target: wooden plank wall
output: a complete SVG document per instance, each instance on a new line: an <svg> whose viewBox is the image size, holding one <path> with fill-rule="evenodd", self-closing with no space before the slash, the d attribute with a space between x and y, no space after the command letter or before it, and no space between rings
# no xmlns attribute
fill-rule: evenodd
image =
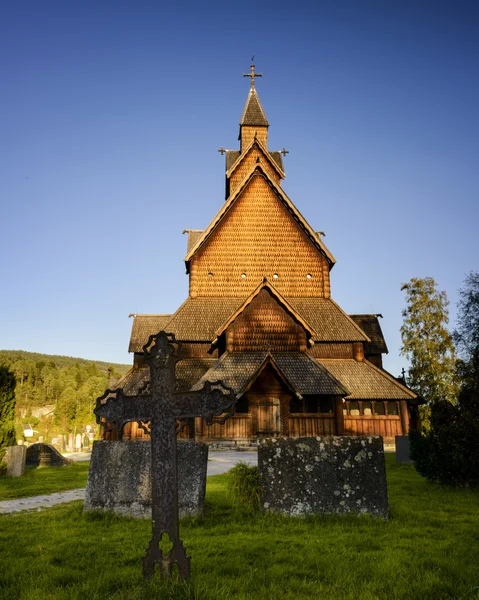
<svg viewBox="0 0 479 600"><path fill-rule="evenodd" d="M228 419L224 424L214 424L211 426L204 425L203 430L203 437L211 439L244 439L250 437L250 417L246 414L239 415L234 415Z"/></svg>
<svg viewBox="0 0 479 600"><path fill-rule="evenodd" d="M382 436L386 439L394 439L396 435L403 435L400 416L396 415L391 415L385 416L377 415L369 417L365 416L356 416L344 415L345 435L378 435Z"/></svg>
<svg viewBox="0 0 479 600"><path fill-rule="evenodd" d="M299 413L297 414L291 414L289 417L289 433L290 437L311 437L323 435L335 435L336 433L334 414L330 416L328 415L318 416L317 414Z"/></svg>

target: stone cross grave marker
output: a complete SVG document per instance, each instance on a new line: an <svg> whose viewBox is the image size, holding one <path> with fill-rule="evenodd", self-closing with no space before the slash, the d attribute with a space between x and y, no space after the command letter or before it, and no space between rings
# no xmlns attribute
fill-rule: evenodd
<svg viewBox="0 0 479 600"><path fill-rule="evenodd" d="M152 526L152 537L143 560L143 575L145 579L151 578L158 563L162 577L171 577L173 564L177 564L180 577L188 579L190 572L190 561L179 535L176 435L179 428L178 423L192 417L204 417L208 424L215 422L223 423L232 413L236 400L230 389L219 383L207 382L201 391L181 393L175 392L175 366L180 358L180 344L175 342L175 336L162 331L151 336L143 348L145 359L150 368L150 384L144 392L133 396L125 395L121 389L107 391L97 400L94 412L98 422L108 431L115 429L120 432L126 422L137 421L142 426L149 420L151 435ZM167 541L172 549L163 551L159 544L165 546Z"/></svg>

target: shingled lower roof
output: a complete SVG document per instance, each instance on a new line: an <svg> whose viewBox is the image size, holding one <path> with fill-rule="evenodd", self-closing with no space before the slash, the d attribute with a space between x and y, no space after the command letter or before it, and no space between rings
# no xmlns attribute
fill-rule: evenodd
<svg viewBox="0 0 479 600"><path fill-rule="evenodd" d="M319 363L323 366L336 378L350 390L350 395L346 397L346 400L364 400L368 399L385 400L409 400L417 398L416 394L401 384L391 375L385 371L376 367L367 361L357 361L353 359L317 359Z"/></svg>
<svg viewBox="0 0 479 600"><path fill-rule="evenodd" d="M127 395L138 395L144 390L149 381L149 367L137 368L133 367L115 384L115 389L120 388Z"/></svg>
<svg viewBox="0 0 479 600"><path fill-rule="evenodd" d="M298 298L288 297L287 300L304 319L313 328L316 333L313 341L324 342L353 342L358 341L368 342L369 338L347 314L330 298Z"/></svg>
<svg viewBox="0 0 479 600"><path fill-rule="evenodd" d="M216 337L216 331L244 304L245 298L215 297L201 297L193 298L189 297L173 315L135 315L129 349L130 352L142 352L143 345L148 341L149 335L157 333L163 329L170 333L174 333L178 340L185 341L212 342ZM359 341L368 342L369 338L339 306L330 298L297 298L287 297L285 298L298 314L312 327L316 334L313 340L319 342L352 342Z"/></svg>
<svg viewBox="0 0 479 600"><path fill-rule="evenodd" d="M162 330L164 330L172 315L161 314L159 315L152 315L147 314L143 315L130 315L134 317L128 352L142 352L144 346L147 342L150 335L155 334Z"/></svg>
<svg viewBox="0 0 479 600"><path fill-rule="evenodd" d="M215 365L209 369L193 387L192 391L200 390L206 381L215 382L220 381L225 385L232 388L237 398L241 397L267 362L271 362L283 376L288 386L301 396L312 394L339 395L344 396L349 391L333 376L313 359L304 353L279 353L257 352L231 353L225 352Z"/></svg>
<svg viewBox="0 0 479 600"><path fill-rule="evenodd" d="M219 360L215 358L188 358L179 361L176 365L175 373L176 379L176 391L189 391L192 386ZM121 388L126 395L138 395L144 390L149 382L150 376L150 371L148 366L137 368L132 367L115 385L115 389Z"/></svg>
<svg viewBox="0 0 479 600"><path fill-rule="evenodd" d="M370 314L356 314L348 316L364 331L371 341L365 344L364 350L366 354L373 354L388 353L388 349L378 320L378 315Z"/></svg>

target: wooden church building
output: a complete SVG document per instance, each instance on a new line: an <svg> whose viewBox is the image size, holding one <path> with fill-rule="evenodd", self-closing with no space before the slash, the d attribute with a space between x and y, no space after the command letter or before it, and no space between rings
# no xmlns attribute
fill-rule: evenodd
<svg viewBox="0 0 479 600"><path fill-rule="evenodd" d="M331 297L330 275L335 259L324 243L320 234L311 227L280 186L285 176L282 153L268 149L268 121L255 88L255 71L251 66L251 86L241 118L238 150L221 150L226 155L226 200L205 230L189 230L185 261L189 282L189 296L174 314L134 315L129 351L134 353L134 365L118 384L126 394L137 394L148 384L149 372L142 360L144 347L150 335L162 330L173 333L182 344L182 359L176 366L177 389L183 391L201 389L205 381L220 381L233 389L237 399L235 414L222 425L206 426L202 419L190 422L184 435L200 440L248 442L262 436L381 435L387 439L406 434L415 420L417 399L415 394L382 368L382 356L387 350L377 315L345 313ZM124 426L123 439L146 438L148 429L136 422Z"/></svg>

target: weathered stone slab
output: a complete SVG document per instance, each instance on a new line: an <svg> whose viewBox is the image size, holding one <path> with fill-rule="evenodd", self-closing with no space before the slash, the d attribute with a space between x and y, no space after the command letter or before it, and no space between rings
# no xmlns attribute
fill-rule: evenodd
<svg viewBox="0 0 479 600"><path fill-rule="evenodd" d="M140 518L146 517L151 518L151 444L146 441L117 441L101 440L93 443L84 507L84 511L99 510L110 511L119 514ZM208 456L208 448L207 444L184 440L177 440L178 495L179 511L180 517L201 514L204 505Z"/></svg>
<svg viewBox="0 0 479 600"><path fill-rule="evenodd" d="M27 448L26 455L26 466L64 466L72 463L72 461L62 456L55 447L49 444L37 442Z"/></svg>
<svg viewBox="0 0 479 600"><path fill-rule="evenodd" d="M396 456L396 464L412 464L412 461L410 457L410 444L408 436L395 436Z"/></svg>
<svg viewBox="0 0 479 600"><path fill-rule="evenodd" d="M7 469L6 474L11 477L19 477L23 475L25 470L26 454L26 446L20 445L15 446L7 447L4 459L7 465Z"/></svg>
<svg viewBox="0 0 479 600"><path fill-rule="evenodd" d="M258 466L263 490L262 505L265 510L292 515L301 515L321 513L352 514L369 514L373 516L388 518L388 500L384 458L383 441L381 437L352 437L326 436L313 438L272 438L259 440L258 449Z"/></svg>

